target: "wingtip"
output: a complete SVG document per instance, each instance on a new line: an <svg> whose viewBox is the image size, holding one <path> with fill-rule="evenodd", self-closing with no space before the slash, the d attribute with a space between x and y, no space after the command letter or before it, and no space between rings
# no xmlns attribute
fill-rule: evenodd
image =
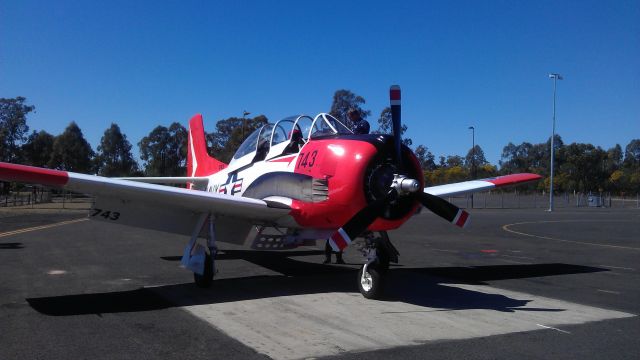
<svg viewBox="0 0 640 360"><path fill-rule="evenodd" d="M65 171L55 170L30 166L0 162L0 179L6 181L12 181L39 184L60 187L66 185L69 179L69 174Z"/></svg>

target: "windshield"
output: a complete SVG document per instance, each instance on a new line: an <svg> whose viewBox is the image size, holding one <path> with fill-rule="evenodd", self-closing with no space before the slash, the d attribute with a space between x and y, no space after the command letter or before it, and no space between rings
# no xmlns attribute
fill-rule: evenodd
<svg viewBox="0 0 640 360"><path fill-rule="evenodd" d="M354 134L351 130L330 114L322 113L317 115L314 121L310 136L313 138L324 136L342 134Z"/></svg>
<svg viewBox="0 0 640 360"><path fill-rule="evenodd" d="M232 159L238 159L256 150L258 137L263 127L257 129L247 137L238 149L234 155Z"/></svg>

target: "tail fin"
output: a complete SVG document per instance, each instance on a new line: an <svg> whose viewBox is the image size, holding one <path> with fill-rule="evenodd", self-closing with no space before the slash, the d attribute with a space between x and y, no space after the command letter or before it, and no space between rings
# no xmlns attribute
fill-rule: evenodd
<svg viewBox="0 0 640 360"><path fill-rule="evenodd" d="M187 162L187 176L191 177L206 176L214 174L227 167L228 165L212 157L207 153L207 149L203 123L203 119L201 114L197 114L192 117L189 123L188 153Z"/></svg>

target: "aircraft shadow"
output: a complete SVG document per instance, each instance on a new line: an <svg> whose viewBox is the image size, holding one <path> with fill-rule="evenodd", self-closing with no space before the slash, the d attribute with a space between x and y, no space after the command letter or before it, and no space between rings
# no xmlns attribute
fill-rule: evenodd
<svg viewBox="0 0 640 360"><path fill-rule="evenodd" d="M212 289L199 289L192 283L177 284L124 291L34 298L26 299L32 308L43 314L53 316L64 316L149 311L178 307L221 303L288 296L338 292L357 293L356 282L358 267L326 265L291 259L291 256L316 255L325 253L321 251L274 252L233 250L220 255L219 259L243 259L283 274L272 276L255 276L215 280ZM528 311L556 312L564 309L546 309L524 308L531 300L511 298L500 294L492 294L464 289L446 284L485 284L483 281L598 272L608 269L566 264L534 264L522 265L434 268L390 268L388 276L386 301L402 302L425 307L425 311L442 311L472 309L485 309L503 312ZM165 260L175 261L177 257L165 257Z"/></svg>
<svg viewBox="0 0 640 360"><path fill-rule="evenodd" d="M24 247L23 243L17 242L11 242L9 243L0 243L0 250L7 249L20 249L24 248Z"/></svg>

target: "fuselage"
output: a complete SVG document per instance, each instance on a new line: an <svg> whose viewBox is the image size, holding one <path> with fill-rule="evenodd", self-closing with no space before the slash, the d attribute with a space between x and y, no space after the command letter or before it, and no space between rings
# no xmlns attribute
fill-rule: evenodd
<svg viewBox="0 0 640 360"><path fill-rule="evenodd" d="M291 227L325 229L337 229L375 198L375 186L388 186L390 172L402 171L408 172L424 186L422 173L412 152L406 147L403 153L405 167L401 169L392 168L385 156L388 147L393 146L391 137L383 135L335 135L310 139L304 143L298 151L293 153L270 153L262 160L252 161L256 156L256 152L251 152L231 162L228 167L210 176L206 191L228 195L253 197L279 203L290 208L290 214L296 223L279 224ZM368 228L374 231L391 230L403 224L416 210L420 203L412 199L405 199L388 212L387 218L379 218Z"/></svg>

